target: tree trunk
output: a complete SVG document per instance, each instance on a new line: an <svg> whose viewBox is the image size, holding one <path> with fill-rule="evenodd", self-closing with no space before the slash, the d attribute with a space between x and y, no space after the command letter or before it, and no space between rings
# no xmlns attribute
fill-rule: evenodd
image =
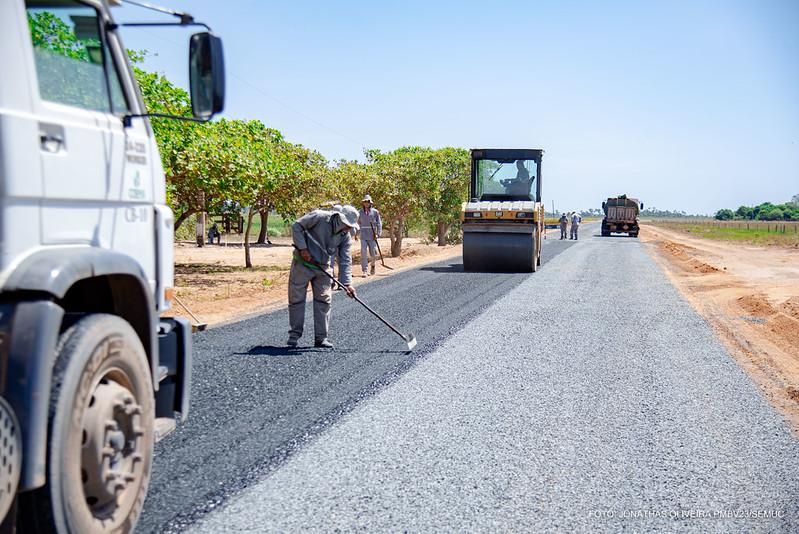
<svg viewBox="0 0 799 534"><path fill-rule="evenodd" d="M258 237L257 244L266 244L268 240L268 230L267 228L269 212L268 210L263 210L259 212L261 224L260 232Z"/></svg>
<svg viewBox="0 0 799 534"><path fill-rule="evenodd" d="M205 243L205 213L201 212L198 216L196 223L196 240L198 247L202 247Z"/></svg>
<svg viewBox="0 0 799 534"><path fill-rule="evenodd" d="M438 246L446 246L446 239L447 233L449 229L449 225L444 221L438 221L437 226Z"/></svg>
<svg viewBox="0 0 799 534"><path fill-rule="evenodd" d="M197 212L197 210L191 210L191 209L184 212L176 218L174 225L174 231L176 232L185 220L190 216Z"/></svg>
<svg viewBox="0 0 799 534"><path fill-rule="evenodd" d="M391 253L392 257L400 257L401 253L402 242L404 233L403 230L403 219L395 222L392 226L391 231Z"/></svg>
<svg viewBox="0 0 799 534"><path fill-rule="evenodd" d="M388 224L388 234L390 242L390 251L393 251L395 246L395 234L394 227L395 225L393 221L392 222Z"/></svg>
<svg viewBox="0 0 799 534"><path fill-rule="evenodd" d="M250 251L250 232L253 218L254 214L254 210L250 209L247 216L246 229L244 233L245 264L245 268L251 269L253 268Z"/></svg>

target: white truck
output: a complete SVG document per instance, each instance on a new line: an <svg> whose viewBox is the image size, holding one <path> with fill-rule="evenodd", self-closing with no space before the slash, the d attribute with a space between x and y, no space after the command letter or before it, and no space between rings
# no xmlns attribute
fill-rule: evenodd
<svg viewBox="0 0 799 534"><path fill-rule="evenodd" d="M120 0L1 0L0 5L0 321L0 518L3 528L28 532L128 532L136 525L148 487L154 442L175 426L175 416L187 417L191 369L191 327L185 320L161 318L173 295L173 216L166 202L165 178L152 128L118 29L109 6ZM189 73L194 120L206 120L223 108L224 70L221 41L208 30L190 36ZM190 15L156 8L180 19L156 25L197 25Z"/></svg>

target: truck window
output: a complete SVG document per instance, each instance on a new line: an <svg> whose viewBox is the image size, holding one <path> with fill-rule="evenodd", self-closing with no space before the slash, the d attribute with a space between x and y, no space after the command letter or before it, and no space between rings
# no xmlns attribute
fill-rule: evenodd
<svg viewBox="0 0 799 534"><path fill-rule="evenodd" d="M101 36L98 12L93 8L74 0L26 0L27 13L33 46L40 94L44 100L95 111L125 113L129 110L114 64Z"/></svg>

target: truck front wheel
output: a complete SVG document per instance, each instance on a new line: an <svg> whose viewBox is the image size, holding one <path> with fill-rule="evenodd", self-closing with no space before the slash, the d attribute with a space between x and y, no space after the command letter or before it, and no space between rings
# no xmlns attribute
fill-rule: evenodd
<svg viewBox="0 0 799 534"><path fill-rule="evenodd" d="M93 314L80 319L60 336L56 353L51 398L46 486L29 494L20 516L23 522L32 521L31 530L42 532L128 532L133 530L141 511L149 482L153 448L154 399L151 375L145 352L139 339L129 324L113 315Z"/></svg>

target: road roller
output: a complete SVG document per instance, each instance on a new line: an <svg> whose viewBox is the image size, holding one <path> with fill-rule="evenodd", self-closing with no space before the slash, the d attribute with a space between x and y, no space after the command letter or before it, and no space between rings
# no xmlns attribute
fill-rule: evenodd
<svg viewBox="0 0 799 534"><path fill-rule="evenodd" d="M544 209L541 199L541 162L544 151L540 149L472 149L471 154L471 175L470 200L462 204L463 253L464 269L468 271L497 272L535 272L540 264L541 244L544 227Z"/></svg>

